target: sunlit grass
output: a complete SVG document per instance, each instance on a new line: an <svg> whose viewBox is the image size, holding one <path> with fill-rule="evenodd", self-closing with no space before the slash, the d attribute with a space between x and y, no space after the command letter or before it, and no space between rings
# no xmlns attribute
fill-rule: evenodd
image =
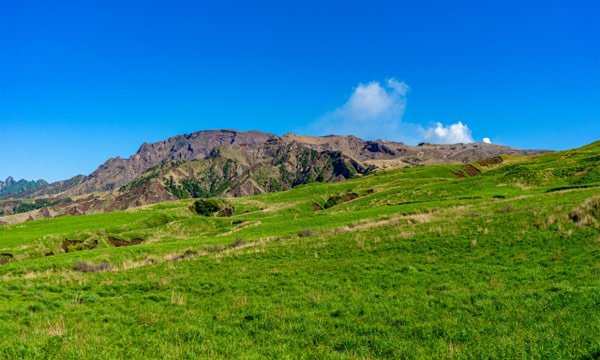
<svg viewBox="0 0 600 360"><path fill-rule="evenodd" d="M130 211L42 220L0 227L0 252L14 256L0 267L0 358L402 358L595 358L600 352L600 237L598 215L600 143L577 150L530 157L507 157L504 164L487 168L478 176L459 178L453 175L462 168L457 165L390 170L335 184L309 184L290 191L228 200L236 209L232 217L202 217L190 211L192 201L171 202ZM64 239L98 240L98 248L65 253L60 248ZM352 191L360 197L320 211L314 204L324 204L329 197ZM112 247L109 238L145 240L140 246Z"/></svg>

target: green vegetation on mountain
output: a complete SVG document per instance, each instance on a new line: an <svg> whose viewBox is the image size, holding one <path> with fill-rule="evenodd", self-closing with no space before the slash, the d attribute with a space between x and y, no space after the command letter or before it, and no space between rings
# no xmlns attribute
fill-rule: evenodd
<svg viewBox="0 0 600 360"><path fill-rule="evenodd" d="M228 216L205 216L197 214L215 201L186 199L115 212L34 221L0 227L0 334L0 358L447 358L597 358L600 353L600 155L600 141L578 149L526 157L513 154L466 165L436 165L381 171L336 183L320 183L314 170L314 181L287 191L216 201L212 210L230 205ZM183 163L172 169L173 185L184 187L175 170L188 166L210 178L217 171L221 180L228 159L238 166L244 159L219 156L219 166L210 167L217 160ZM252 177L253 182L266 182L283 175L272 172ZM163 173L149 180L170 181ZM299 175L284 165L290 176Z"/></svg>
<svg viewBox="0 0 600 360"><path fill-rule="evenodd" d="M39 199L25 201L23 200L11 201L5 201L0 204L0 216L28 212L33 210L40 209L46 207L55 205L61 202L66 203L70 202L72 199L60 199L43 198Z"/></svg>
<svg viewBox="0 0 600 360"><path fill-rule="evenodd" d="M153 144L144 143L135 154L125 159L118 157L109 159L88 176L79 175L69 179L45 185L38 189L14 194L11 198L53 198L57 203L23 215L13 212L16 204L0 205L3 218L0 222L10 224L65 215L81 215L114 211L180 199L226 196L240 197L280 191L315 182L334 182L362 176L377 170L416 166L459 163L464 165L468 175L479 170L469 163L485 159L494 159L501 155L530 155L544 153L544 150L521 150L495 144L476 143L443 145L425 144L414 146L382 140L366 141L353 136L300 136L289 133L282 136L257 131L211 130L176 136Z"/></svg>
<svg viewBox="0 0 600 360"><path fill-rule="evenodd" d="M16 181L12 177L8 177L5 181L0 180L0 199L5 198L9 198L18 194L36 190L48 184L45 180L30 181L23 179Z"/></svg>
<svg viewBox="0 0 600 360"><path fill-rule="evenodd" d="M297 144L289 146L279 146L266 155L250 155L238 148L223 146L215 148L207 158L188 161L175 160L162 165L152 167L120 190L124 193L135 191L146 191L144 187L149 189L152 185L164 187L166 191L178 199L199 198L206 198L224 195L245 196L284 190L305 184L353 178L359 175L368 174L372 169L362 165L338 152L327 151L321 152Z"/></svg>

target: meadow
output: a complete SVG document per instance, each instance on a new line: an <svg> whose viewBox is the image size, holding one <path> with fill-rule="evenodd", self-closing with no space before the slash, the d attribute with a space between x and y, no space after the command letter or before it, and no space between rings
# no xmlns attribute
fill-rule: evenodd
<svg viewBox="0 0 600 360"><path fill-rule="evenodd" d="M384 171L337 183L315 183L276 193L224 200L235 209L231 216L200 216L193 211L194 200L182 200L117 212L39 220L0 227L0 253L7 254L0 266L0 358L106 359L111 358L460 358L561 358L598 359L600 353L600 141L578 149L528 157L509 156L473 164L426 166ZM141 238L142 244L116 247L114 238L126 242ZM81 240L82 246L63 249L64 240Z"/></svg>

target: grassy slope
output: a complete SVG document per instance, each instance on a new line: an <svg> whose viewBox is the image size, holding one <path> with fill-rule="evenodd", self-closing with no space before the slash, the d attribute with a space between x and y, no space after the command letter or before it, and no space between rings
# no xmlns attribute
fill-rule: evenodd
<svg viewBox="0 0 600 360"><path fill-rule="evenodd" d="M279 193L230 200L237 208L232 218L207 218L191 215L188 201L168 203L131 211L36 221L0 228L0 252L13 254L16 259L0 267L0 357L110 358L115 357L196 358L200 356L251 357L534 357L592 357L600 352L600 239L597 225L579 226L570 220L567 214L600 192L600 142L580 149L531 157L506 157L503 165L483 169L482 175L458 179L452 174L462 170L458 165L424 167L389 171L335 184L314 184ZM99 249L69 253L57 252L63 239L100 239ZM313 202L324 203L329 196L350 190L362 195L357 199L322 211L313 210ZM71 270L81 260L97 263L108 260L115 268L110 272L82 273ZM109 235L125 238L144 237L146 244L124 248L110 248L106 239ZM295 234L304 229L315 229L316 235L301 238ZM228 246L241 236L247 245L237 248ZM172 259L187 252L195 256L179 262ZM49 250L58 255L44 257Z"/></svg>

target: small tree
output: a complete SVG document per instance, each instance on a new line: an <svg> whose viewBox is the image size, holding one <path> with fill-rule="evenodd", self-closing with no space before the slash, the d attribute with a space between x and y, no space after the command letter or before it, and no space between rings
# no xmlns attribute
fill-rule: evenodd
<svg viewBox="0 0 600 360"><path fill-rule="evenodd" d="M211 216L221 210L221 205L218 200L209 198L207 199L201 199L194 202L193 207L194 210L197 214L205 216Z"/></svg>

